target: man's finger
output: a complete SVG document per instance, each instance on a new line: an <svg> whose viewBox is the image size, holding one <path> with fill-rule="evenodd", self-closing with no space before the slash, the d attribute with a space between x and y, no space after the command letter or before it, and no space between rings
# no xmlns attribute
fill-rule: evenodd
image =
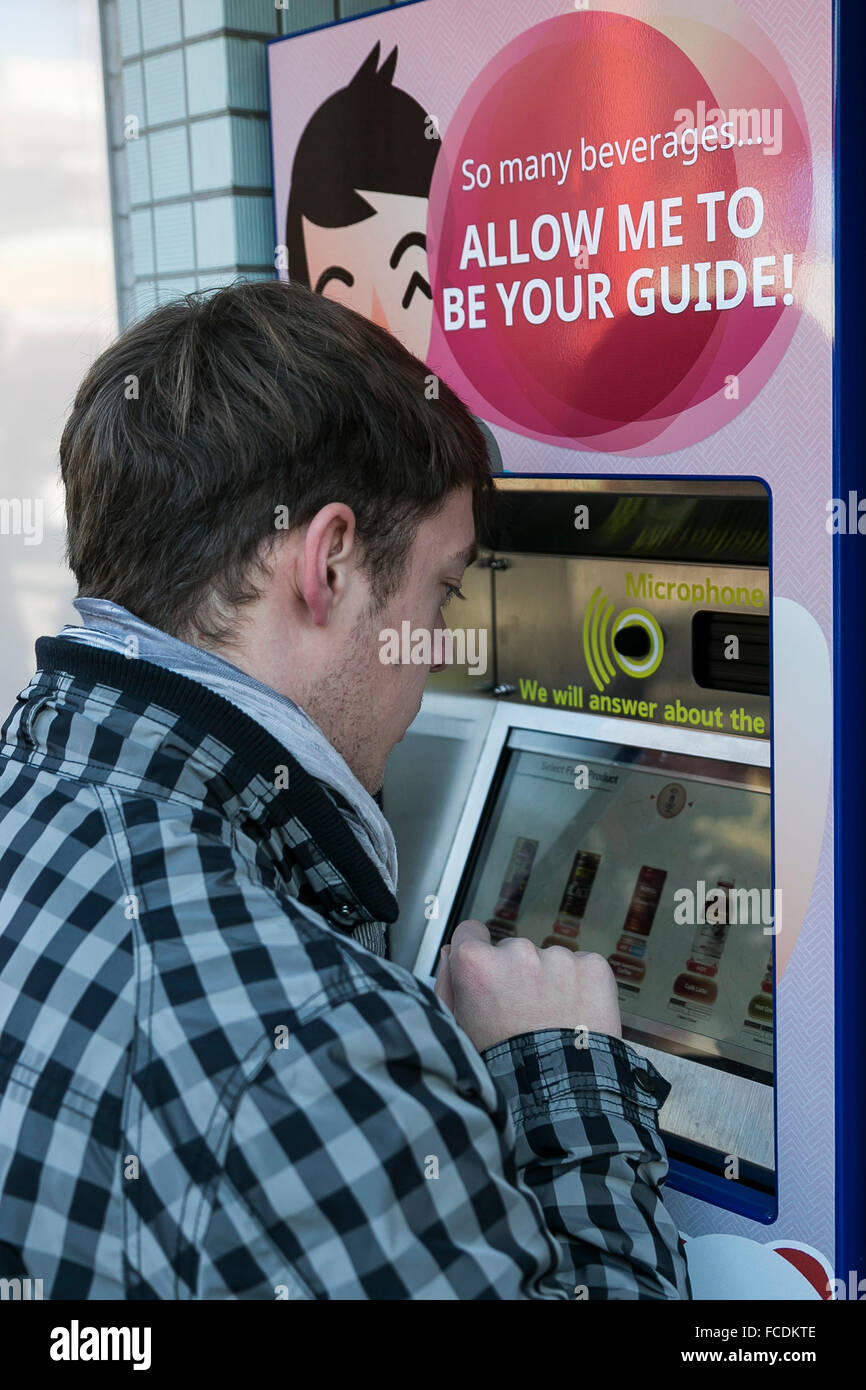
<svg viewBox="0 0 866 1390"><path fill-rule="evenodd" d="M457 926L451 938L451 945L456 946L471 941L482 941L490 944L491 940L490 933L486 925L475 919L467 919Z"/></svg>

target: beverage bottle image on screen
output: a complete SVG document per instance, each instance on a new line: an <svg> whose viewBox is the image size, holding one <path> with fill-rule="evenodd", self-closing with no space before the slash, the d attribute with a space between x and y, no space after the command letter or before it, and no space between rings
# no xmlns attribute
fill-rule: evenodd
<svg viewBox="0 0 866 1390"><path fill-rule="evenodd" d="M499 892L492 918L488 919L487 923L493 942L503 937L516 935L516 925L521 905L539 842L527 837L517 836Z"/></svg>
<svg viewBox="0 0 866 1390"><path fill-rule="evenodd" d="M729 894L735 882L719 880L715 886L724 892L724 904L710 903L705 912L712 910L714 920L699 923L694 935L690 952L684 971L678 975L672 988L671 1006L680 1008L683 1000L703 1012L709 1012L717 999L718 989L713 977L718 973L719 963L729 933Z"/></svg>
<svg viewBox="0 0 866 1390"><path fill-rule="evenodd" d="M621 989L631 993L637 993L645 974L644 956L646 951L646 939L650 933L668 871L648 866L641 866L616 951L607 958Z"/></svg>
<svg viewBox="0 0 866 1390"><path fill-rule="evenodd" d="M766 971L760 986L760 992L751 998L747 1010L747 1017L744 1021L744 1028L766 1035L772 1033L773 1017L772 980L772 951L768 959Z"/></svg>
<svg viewBox="0 0 866 1390"><path fill-rule="evenodd" d="M551 933L544 941L543 946L561 944L577 950L577 938L598 868L602 856L579 849L574 858L566 885Z"/></svg>

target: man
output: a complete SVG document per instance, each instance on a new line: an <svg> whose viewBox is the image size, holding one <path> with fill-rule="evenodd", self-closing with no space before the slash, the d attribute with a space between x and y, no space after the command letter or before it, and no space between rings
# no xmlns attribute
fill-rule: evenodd
<svg viewBox="0 0 866 1390"><path fill-rule="evenodd" d="M49 1298L545 1299L689 1297L682 1245L660 1197L667 1164L656 1121L668 1084L621 1039L615 985L602 958L512 940L494 947L480 922L460 925L434 991L387 959L386 925L396 919L394 840L374 801L388 754L418 712L425 670L380 662L378 634L405 621L434 630L474 551L474 519L492 485L482 433L444 383L435 402L425 398L425 366L376 324L298 285L246 284L162 308L129 330L93 364L80 389L60 444L71 562L83 624L37 642L38 670L4 724L0 763L0 1238L7 1271L41 1279Z"/></svg>

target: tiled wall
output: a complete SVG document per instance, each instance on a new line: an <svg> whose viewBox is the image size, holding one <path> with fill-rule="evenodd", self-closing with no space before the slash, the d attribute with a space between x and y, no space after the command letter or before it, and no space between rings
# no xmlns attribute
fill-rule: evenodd
<svg viewBox="0 0 866 1390"><path fill-rule="evenodd" d="M260 279L274 276L266 65L266 43L271 38L387 7L386 0L191 0L100 0L115 237L119 316L122 324L183 293L230 283L240 275Z"/></svg>

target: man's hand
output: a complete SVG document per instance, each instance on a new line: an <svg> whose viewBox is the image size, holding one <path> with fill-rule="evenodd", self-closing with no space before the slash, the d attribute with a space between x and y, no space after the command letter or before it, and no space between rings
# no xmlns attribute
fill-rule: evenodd
<svg viewBox="0 0 866 1390"><path fill-rule="evenodd" d="M621 1037L621 1022L615 978L605 958L595 953L573 952L567 947L552 946L541 949L525 938L507 938L493 946L487 926L471 919L458 924L450 945L444 948L434 990L480 1052L512 1036L550 1028L578 1029Z"/></svg>

